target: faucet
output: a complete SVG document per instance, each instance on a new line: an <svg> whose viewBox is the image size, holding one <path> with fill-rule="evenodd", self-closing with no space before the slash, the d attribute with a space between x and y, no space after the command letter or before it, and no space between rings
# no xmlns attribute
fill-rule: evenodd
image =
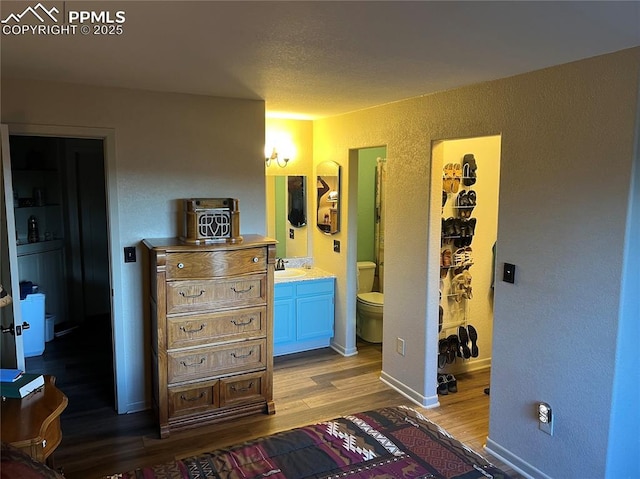
<svg viewBox="0 0 640 479"><path fill-rule="evenodd" d="M276 258L275 271L285 270L285 261L281 258Z"/></svg>

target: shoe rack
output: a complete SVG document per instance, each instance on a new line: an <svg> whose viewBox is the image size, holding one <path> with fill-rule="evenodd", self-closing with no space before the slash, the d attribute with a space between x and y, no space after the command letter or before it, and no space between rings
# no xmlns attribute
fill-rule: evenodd
<svg viewBox="0 0 640 479"><path fill-rule="evenodd" d="M472 280L473 253L472 242L476 232L477 220L472 215L478 199L474 186L477 181L477 165L474 154L464 154L459 163L448 163L444 165L443 170L441 253L440 258L440 301L438 371L438 390L440 394L446 394L445 389L452 393L451 383L456 379L450 374L446 374L447 366L457 361L478 357L477 330L469 323L469 302L473 299ZM443 386L448 383L448 389Z"/></svg>

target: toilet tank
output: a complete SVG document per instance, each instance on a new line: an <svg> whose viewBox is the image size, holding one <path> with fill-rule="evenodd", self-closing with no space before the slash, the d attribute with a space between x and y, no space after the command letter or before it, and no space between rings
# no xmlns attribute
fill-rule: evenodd
<svg viewBox="0 0 640 479"><path fill-rule="evenodd" d="M374 262L366 261L361 262L357 262L358 276L358 293L362 293L371 292L373 287L375 275L375 271L376 265Z"/></svg>

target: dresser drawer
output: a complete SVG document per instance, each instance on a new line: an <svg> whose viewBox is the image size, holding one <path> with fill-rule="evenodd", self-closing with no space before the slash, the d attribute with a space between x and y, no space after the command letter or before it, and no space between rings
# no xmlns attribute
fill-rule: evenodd
<svg viewBox="0 0 640 479"><path fill-rule="evenodd" d="M239 342L219 346L198 348L186 351L168 352L167 356L168 366L168 383L174 383L251 370L257 370L266 367L266 339L259 339Z"/></svg>
<svg viewBox="0 0 640 479"><path fill-rule="evenodd" d="M187 386L179 387L172 387L168 388L168 405L169 417L173 417L183 415L197 413L213 408L219 407L219 380L214 380Z"/></svg>
<svg viewBox="0 0 640 479"><path fill-rule="evenodd" d="M220 251L184 252L169 253L166 257L166 276L168 280L183 279L193 279L229 276L250 273L263 272L267 271L267 248L251 248L242 250Z"/></svg>
<svg viewBox="0 0 640 479"><path fill-rule="evenodd" d="M247 308L219 313L197 314L167 318L167 349L175 349L212 343L251 338L266 337L266 308L261 306L256 308Z"/></svg>
<svg viewBox="0 0 640 479"><path fill-rule="evenodd" d="M187 312L195 312L239 306L252 306L266 304L266 274L260 274L236 278L212 280L176 281L167 283L166 297L167 305L167 314Z"/></svg>
<svg viewBox="0 0 640 479"><path fill-rule="evenodd" d="M248 374L226 378L220 380L220 407L229 406L239 403L244 403L253 401L264 400L265 396L266 380L266 372Z"/></svg>

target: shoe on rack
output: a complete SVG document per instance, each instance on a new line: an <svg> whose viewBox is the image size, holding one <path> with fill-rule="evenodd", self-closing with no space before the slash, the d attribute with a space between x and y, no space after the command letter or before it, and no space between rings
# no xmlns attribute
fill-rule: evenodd
<svg viewBox="0 0 640 479"><path fill-rule="evenodd" d="M477 344L478 335L476 330L471 324L467 327L469 335L469 338L471 342L471 357L478 357L479 353L479 350Z"/></svg>
<svg viewBox="0 0 640 479"><path fill-rule="evenodd" d="M447 363L451 364L455 362L456 355L460 357L459 338L455 335L451 335L446 338L448 342L448 346Z"/></svg>
<svg viewBox="0 0 640 479"><path fill-rule="evenodd" d="M447 363L449 343L447 339L441 339L439 342L438 366L439 369L442 369Z"/></svg>
<svg viewBox="0 0 640 479"><path fill-rule="evenodd" d="M465 359L469 359L471 356L471 351L468 345L469 339L467 330L464 326L460 326L458 331L458 335L460 342L460 347L462 351L462 355Z"/></svg>
<svg viewBox="0 0 640 479"><path fill-rule="evenodd" d="M466 186L470 186L476 183L477 175L476 171L477 169L477 163L475 158L473 154L465 154L463 157L462 169L463 183Z"/></svg>

